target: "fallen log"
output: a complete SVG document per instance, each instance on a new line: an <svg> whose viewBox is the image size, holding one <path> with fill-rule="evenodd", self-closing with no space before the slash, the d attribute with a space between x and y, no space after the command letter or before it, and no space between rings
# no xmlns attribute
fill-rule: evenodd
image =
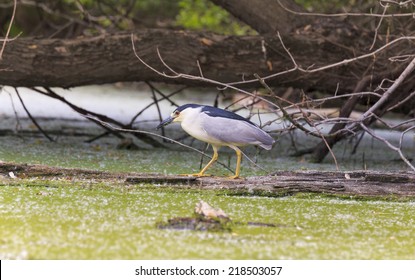
<svg viewBox="0 0 415 280"><path fill-rule="evenodd" d="M68 88L82 85L137 81L149 81L186 84L192 86L205 86L214 87L218 85L203 80L193 79L164 77L153 71L138 60L134 53L130 34L119 33L90 37L82 37L70 39L49 39L21 38L8 42L0 64L0 84L18 87L34 87L39 86ZM203 77L223 83L239 82L250 79L254 81L238 86L248 88L260 87L253 74L263 77L293 68L293 63L279 40L273 34L270 38L261 36L226 36L203 32L176 31L155 29L146 29L134 32L133 40L138 55L150 66L161 72L172 74L161 60L178 73L200 76L202 71ZM306 73L299 71L290 71L266 80L270 86L316 89L325 92L352 92L355 85L361 78L372 58L370 57L361 61L315 73ZM328 42L315 43L313 39L297 35L283 37L284 42L295 56L298 63L306 67L310 65L317 67L341 61L362 53L357 46L351 53ZM410 40L402 41L395 49L392 45L386 53L378 54L376 64L378 71L376 77L372 77L372 84L386 77L392 79L399 74L403 66L386 67L389 57L400 53L402 49L413 47Z"/></svg>
<svg viewBox="0 0 415 280"><path fill-rule="evenodd" d="M373 171L366 170L362 171L280 171L268 176L256 176L235 180L219 177L207 177L197 178L193 177L135 173L118 173L80 169L75 169L23 164L9 163L0 162L0 185L10 184L15 180L31 178L37 178L47 180L54 178L69 179L75 181L91 180L98 181L112 180L122 184L130 185L135 184L155 184L163 186L198 189L229 190L239 194L254 195L277 196L290 195L298 193L317 193L333 195L361 196L366 197L415 197L415 172L395 172Z"/></svg>

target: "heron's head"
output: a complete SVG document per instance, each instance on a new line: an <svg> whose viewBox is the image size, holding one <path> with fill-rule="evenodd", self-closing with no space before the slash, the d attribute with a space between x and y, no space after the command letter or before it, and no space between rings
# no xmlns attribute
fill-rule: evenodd
<svg viewBox="0 0 415 280"><path fill-rule="evenodd" d="M200 113L203 106L204 105L192 104L187 104L178 107L172 112L170 116L162 121L157 127L157 129L158 129L167 125L173 122L181 122L186 119L190 118L194 118Z"/></svg>

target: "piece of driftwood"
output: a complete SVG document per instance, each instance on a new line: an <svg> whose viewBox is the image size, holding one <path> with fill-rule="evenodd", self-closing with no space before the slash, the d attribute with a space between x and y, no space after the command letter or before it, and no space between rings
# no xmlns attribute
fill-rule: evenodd
<svg viewBox="0 0 415 280"><path fill-rule="evenodd" d="M223 210L215 208L203 201L201 199L196 205L194 211L194 215L191 217L177 217L171 218L166 222L160 222L155 225L159 229L189 230L208 231L231 231L231 220L228 216Z"/></svg>
<svg viewBox="0 0 415 280"><path fill-rule="evenodd" d="M50 179L55 178L65 178L79 181L92 179L96 181L112 180L129 185L134 184L154 184L185 188L226 190L230 190L243 194L279 196L300 193L320 193L337 195L382 196L415 197L415 172L359 171L280 171L268 176L257 176L234 180L221 177L205 177L199 178L174 175L131 173L121 173L54 167L39 165L8 163L0 162L0 183L4 184L12 180L16 180L28 178Z"/></svg>
<svg viewBox="0 0 415 280"><path fill-rule="evenodd" d="M213 207L204 201L200 200L195 207L193 217L176 217L170 218L165 222L159 222L155 224L158 229L185 230L208 231L232 231L232 226L244 226L267 227L295 227L290 225L267 223L255 221L243 222L234 221L221 209Z"/></svg>

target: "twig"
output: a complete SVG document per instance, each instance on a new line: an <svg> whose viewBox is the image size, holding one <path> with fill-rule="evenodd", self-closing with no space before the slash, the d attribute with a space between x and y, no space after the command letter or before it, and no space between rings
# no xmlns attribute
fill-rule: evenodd
<svg viewBox="0 0 415 280"><path fill-rule="evenodd" d="M49 141L54 142L56 141L48 135L42 128L31 114L25 105L25 104L23 101L17 88L15 86L15 91L21 103L23 108L27 114L30 119L33 123L38 129Z"/></svg>
<svg viewBox="0 0 415 280"><path fill-rule="evenodd" d="M389 108L388 107L388 111L393 111L391 110L395 109L403 104L407 102L413 97L415 96L415 91L413 91L413 92L409 94L406 98L402 99L401 101Z"/></svg>
<svg viewBox="0 0 415 280"><path fill-rule="evenodd" d="M279 72L262 77L262 79L266 81L266 80L270 79L296 71L300 71L300 72L309 74L327 70L345 65L354 62L371 57L381 52L395 44L401 41L406 40L415 40L415 36L405 36L397 38L393 40L373 51L353 58L347 59L334 63L326 65L316 68L312 69L313 66L308 66L310 67L304 68L300 67L296 62L294 58L287 48L286 48L280 35L277 32L277 37L279 38L283 48L287 53L290 57L294 65L291 69ZM244 84L256 82L258 79L250 79L241 81L228 83L227 86L228 87Z"/></svg>
<svg viewBox="0 0 415 280"><path fill-rule="evenodd" d="M146 83L150 88L154 90L161 95L162 95L162 98L157 99L157 103L158 102L166 99L173 105L179 106L174 102L169 98L179 93L188 87L186 86L185 86L167 95L164 94L159 90L153 86L150 82L146 82ZM146 106L135 115L131 120L129 124L131 126L135 121L142 113L153 105L155 104L154 100L153 102L149 104Z"/></svg>
<svg viewBox="0 0 415 280"><path fill-rule="evenodd" d="M267 170L259 165L249 157L241 150L241 152L247 160L251 162L254 166L268 173L271 173L269 172L271 171Z"/></svg>
<svg viewBox="0 0 415 280"><path fill-rule="evenodd" d="M364 131L365 131L369 134L374 138L384 143L391 149L397 152L403 161L414 171L415 171L415 166L410 163L410 162L403 153L402 150L402 144L404 135L408 132L415 129L415 125L405 130L401 135L399 145L398 147L395 146L387 140L377 135L370 129L362 123L360 123L360 125Z"/></svg>
<svg viewBox="0 0 415 280"><path fill-rule="evenodd" d="M402 83L413 70L414 70L415 66L415 58L414 58L400 75L394 82L387 90L378 101L363 114L360 119L361 123L369 117L371 117L375 110L376 110L382 106L389 98ZM356 123L352 123L348 129L353 130L357 125Z"/></svg>
<svg viewBox="0 0 415 280"><path fill-rule="evenodd" d="M0 50L0 60L2 60L3 53L11 30L11 28L13 24L17 7L17 0L14 0L13 10L10 22L9 23L6 33L2 46Z"/></svg>
<svg viewBox="0 0 415 280"><path fill-rule="evenodd" d="M161 122L163 119L160 108L159 104L157 100L157 98L155 94L155 90L151 87L151 90L153 101L156 107L158 113L159 121ZM162 133L164 137L164 127L162 127Z"/></svg>
<svg viewBox="0 0 415 280"><path fill-rule="evenodd" d="M278 107L283 113L284 117L286 118L295 126L306 133L322 139L326 145L334 161L336 168L336 170L339 170L339 168L337 160L335 155L326 139L327 136L323 135L310 121L309 124L318 132L314 132L307 129L302 125L292 118L291 117L279 102L276 99L276 103ZM258 80L271 94L275 95L270 87L266 84L264 80L260 78L258 74L254 74L254 75Z"/></svg>
<svg viewBox="0 0 415 280"><path fill-rule="evenodd" d="M373 36L373 39L372 44L369 49L370 50L372 50L375 44L378 34L379 29L382 23L387 10L389 8L389 4L385 4L387 5L384 5L384 9L382 14L382 18L381 16L380 19L376 28L375 27L375 32Z"/></svg>
<svg viewBox="0 0 415 280"><path fill-rule="evenodd" d="M356 152L359 145L365 134L365 132L363 131L358 138L356 142L353 146L352 151L349 153L352 155L354 155Z"/></svg>
<svg viewBox="0 0 415 280"><path fill-rule="evenodd" d="M103 137L110 135L110 132L109 131L105 131L105 132L90 139L85 141L85 143L91 143Z"/></svg>
<svg viewBox="0 0 415 280"><path fill-rule="evenodd" d="M199 60L195 61L197 62L198 70L199 68L199 73L201 77L204 77L203 73Z"/></svg>
<svg viewBox="0 0 415 280"><path fill-rule="evenodd" d="M21 124L19 118L19 116L16 109L14 100L13 99L11 92L7 90L4 90L7 92L10 99L14 115L16 119L16 122L15 131L19 131L21 128ZM3 91L3 88L2 89Z"/></svg>
<svg viewBox="0 0 415 280"><path fill-rule="evenodd" d="M278 100L275 100L275 104L278 108L283 114L284 118L285 118L296 127L301 130L307 134L320 138L321 138L321 134L311 131L306 128L301 124L291 117L291 116L279 102ZM266 83L258 74L254 74L254 75L263 87L268 90L270 94L276 96L276 95L273 91Z"/></svg>
<svg viewBox="0 0 415 280"><path fill-rule="evenodd" d="M161 76L171 79L179 79L196 80L223 87L224 88L228 88L236 90L248 95L255 97L255 95L245 90L243 90L232 85L232 83L222 83L218 81L204 77L196 76L188 74L178 73L167 64L162 57L157 47L157 53L159 58L162 63L172 74L167 74L156 69L144 61L138 54L135 47L134 40L134 34L131 34L131 39L132 47L134 54L139 61L149 69ZM268 100L260 96L256 97L273 106L274 104ZM253 80L256 81L258 80Z"/></svg>
<svg viewBox="0 0 415 280"><path fill-rule="evenodd" d="M313 73L321 71L326 70L344 65L346 65L352 62L366 58L371 57L382 51L392 45L403 40L415 40L415 36L407 36L403 37L400 37L386 44L372 52L353 58L344 60L339 62L313 69L306 69L299 67L298 68L299 71L306 73ZM272 75L268 76L272 78Z"/></svg>
<svg viewBox="0 0 415 280"><path fill-rule="evenodd" d="M125 128L131 128L130 126L122 124L122 123L115 120L107 116L89 111L75 105L68 101L63 97L57 94L49 88L45 87L44 91L36 88L30 88L33 90L40 93L53 98L59 100L70 107L72 109L83 116L88 115L93 116L103 121L109 122L120 127ZM137 138L155 147L162 147L162 144L156 141L147 135L143 134L132 134ZM121 139L125 139L125 137L116 131L109 131L116 136ZM101 125L101 122L96 124ZM105 128L108 129L108 127Z"/></svg>

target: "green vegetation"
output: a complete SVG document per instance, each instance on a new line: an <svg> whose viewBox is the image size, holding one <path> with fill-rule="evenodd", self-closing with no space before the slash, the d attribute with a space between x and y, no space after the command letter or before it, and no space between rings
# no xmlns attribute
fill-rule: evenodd
<svg viewBox="0 0 415 280"><path fill-rule="evenodd" d="M0 241L0 259L159 259L176 258L189 259L376 259L411 259L415 258L414 247L415 221L413 215L415 204L411 203L348 200L322 197L316 195L275 198L248 196L229 196L213 191L196 191L145 185L128 186L111 183L74 183L70 181L36 181L18 180L0 185L0 230L2 234ZM191 216L195 205L200 199L221 208L236 222L230 232L216 232L157 229L156 225L170 218ZM275 227L246 226L249 221L277 224Z"/></svg>
<svg viewBox="0 0 415 280"><path fill-rule="evenodd" d="M270 196L265 193L244 193L227 190L194 190L173 186L143 184L133 185L113 180L99 180L65 177L44 179L40 178L10 179L7 174L0 174L0 259L7 259L224 259L415 259L414 247L415 223L413 216L415 205L414 199L401 200L390 197L383 199L328 196L312 194L300 194L293 196ZM154 149L133 151L115 150L113 141L103 139L95 144L83 144L81 138L65 137L54 143L23 137L3 136L0 145L0 159L4 161L46 164L52 166L75 167L121 172L128 171L174 174L198 171L200 158L195 152ZM158 229L157 226L172 218L193 216L194 205L201 199L226 212L233 221L230 231L220 232ZM295 169L302 168L333 168L333 164L309 165L283 157L277 147L278 160L274 156L262 155L258 163L267 168ZM264 174L244 161L243 176ZM212 173L226 176L230 171L216 165ZM247 222L270 223L277 227L247 226ZM221 160L226 162L226 157L234 154L221 154ZM367 159L370 149L365 149Z"/></svg>
<svg viewBox="0 0 415 280"><path fill-rule="evenodd" d="M254 34L255 32L250 27L243 24L234 19L228 12L206 0L181 0L179 3L179 13L176 18L176 24L187 29L200 30L206 30L218 33L227 34L241 35Z"/></svg>
<svg viewBox="0 0 415 280"><path fill-rule="evenodd" d="M25 36L41 33L48 37L52 34L56 36L73 36L75 31L91 35L106 30L111 32L118 31L133 30L137 28L179 28L193 30L202 30L226 34L243 35L255 33L252 29L232 17L228 12L206 0L180 0L176 1L164 0L149 1L111 0L103 1L83 0L77 1L71 0L63 1L45 1L40 4L32 3L22 3L11 30L11 38L21 33ZM11 3L0 15L0 29L4 34L7 29L11 16L7 13L12 11ZM51 26L59 27L55 31Z"/></svg>
<svg viewBox="0 0 415 280"><path fill-rule="evenodd" d="M103 30L113 31L132 30L143 27L150 28L181 28L191 30L201 30L215 32L220 34L243 35L256 34L254 30L236 19L226 11L208 0L179 0L175 1L165 0L150 1L112 0L101 1L87 0L74 0L54 1L48 0L41 3L25 3L19 4L19 10L11 32L12 37L21 33L25 36L40 32L49 37L51 31L53 36L74 35L73 30L87 34L94 34ZM297 3L311 12L318 12L331 13L356 10L370 12L375 6L379 10L378 0L337 0L333 1L319 0L315 1L305 0L296 0ZM0 13L1 29L4 33L8 26L10 16L4 8L5 13ZM12 8L11 3L8 7L10 13ZM56 26L58 30L53 30L52 26Z"/></svg>
<svg viewBox="0 0 415 280"><path fill-rule="evenodd" d="M354 10L356 8L363 9L361 8L374 7L380 1L376 0L333 0L329 1L325 0L295 0L295 2L312 12L320 12L333 13L345 11L345 10L350 11Z"/></svg>

